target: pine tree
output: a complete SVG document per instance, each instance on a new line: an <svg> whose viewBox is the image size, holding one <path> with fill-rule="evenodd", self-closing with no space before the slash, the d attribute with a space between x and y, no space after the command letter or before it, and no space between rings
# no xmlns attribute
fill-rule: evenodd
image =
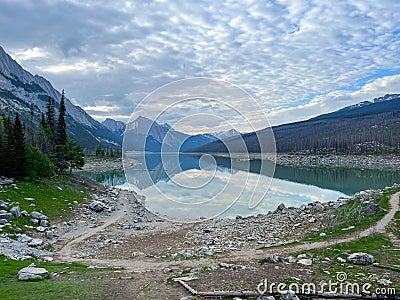
<svg viewBox="0 0 400 300"><path fill-rule="evenodd" d="M13 134L13 130L11 122L10 117L4 117L3 115L4 121L4 127L2 157L2 173L4 176L11 177L12 175L13 163L14 151Z"/></svg>
<svg viewBox="0 0 400 300"><path fill-rule="evenodd" d="M60 104L58 120L57 127L57 145L63 145L65 146L67 142L67 134L66 130L65 113L66 111L64 97L64 91L63 89Z"/></svg>
<svg viewBox="0 0 400 300"><path fill-rule="evenodd" d="M44 129L46 126L45 115L42 113L41 116L41 120L40 124Z"/></svg>
<svg viewBox="0 0 400 300"><path fill-rule="evenodd" d="M4 118L2 117L0 117L0 163L1 161L0 166L0 175L3 174L3 160L4 160L3 155L3 146L4 130L3 126Z"/></svg>
<svg viewBox="0 0 400 300"><path fill-rule="evenodd" d="M55 116L54 101L49 95L48 100L46 107L47 111L46 112L46 118L47 118L46 122L50 131L51 137L52 138L54 138L55 134Z"/></svg>
<svg viewBox="0 0 400 300"><path fill-rule="evenodd" d="M23 126L19 118L18 113L15 118L12 130L13 146L14 150L13 161L14 166L11 173L13 178L23 178L26 173L26 145L24 133Z"/></svg>

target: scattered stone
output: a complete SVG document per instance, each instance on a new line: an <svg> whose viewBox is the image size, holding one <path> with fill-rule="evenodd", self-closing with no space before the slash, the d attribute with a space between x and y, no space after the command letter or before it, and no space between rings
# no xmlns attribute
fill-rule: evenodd
<svg viewBox="0 0 400 300"><path fill-rule="evenodd" d="M9 211L11 214L18 218L19 216L20 218L21 214L20 208L19 206L16 206L12 207Z"/></svg>
<svg viewBox="0 0 400 300"><path fill-rule="evenodd" d="M388 279L384 278L380 278L382 279L378 279L377 282L379 285L388 286L392 284L392 281Z"/></svg>
<svg viewBox="0 0 400 300"><path fill-rule="evenodd" d="M48 271L44 268L40 268L36 267L36 265L32 263L32 264L27 267L20 269L18 273L18 280L23 281L35 280L39 280L50 277Z"/></svg>
<svg viewBox="0 0 400 300"><path fill-rule="evenodd" d="M35 198L27 197L25 198L24 199L24 200L29 201L35 201Z"/></svg>
<svg viewBox="0 0 400 300"><path fill-rule="evenodd" d="M275 297L273 296L261 296L256 299L258 300L275 300Z"/></svg>
<svg viewBox="0 0 400 300"><path fill-rule="evenodd" d="M29 213L25 210L21 211L21 216L27 217L28 215L29 217Z"/></svg>
<svg viewBox="0 0 400 300"><path fill-rule="evenodd" d="M8 210L8 204L2 200L0 200L0 209L3 210Z"/></svg>
<svg viewBox="0 0 400 300"><path fill-rule="evenodd" d="M7 212L0 212L0 219L4 219L8 221L8 222L11 221L12 217L12 214Z"/></svg>
<svg viewBox="0 0 400 300"><path fill-rule="evenodd" d="M340 257L337 257L337 261L341 263L345 263L346 261L346 260Z"/></svg>
<svg viewBox="0 0 400 300"><path fill-rule="evenodd" d="M299 254L297 257L297 259L302 259L307 257L307 255L305 254Z"/></svg>
<svg viewBox="0 0 400 300"><path fill-rule="evenodd" d="M381 209L379 205L375 204L370 204L365 210L363 214L366 217L374 215L378 213Z"/></svg>
<svg viewBox="0 0 400 300"><path fill-rule="evenodd" d="M267 255L264 259L265 262L272 263L276 263L280 261L280 257L276 255Z"/></svg>
<svg viewBox="0 0 400 300"><path fill-rule="evenodd" d="M321 237L327 236L326 235L326 233L322 232L318 235Z"/></svg>
<svg viewBox="0 0 400 300"><path fill-rule="evenodd" d="M53 239L54 236L52 231L51 230L47 230L46 232L45 230L45 237L48 239Z"/></svg>
<svg viewBox="0 0 400 300"><path fill-rule="evenodd" d="M197 299L193 296L187 296L180 298L180 300L195 300Z"/></svg>
<svg viewBox="0 0 400 300"><path fill-rule="evenodd" d="M33 238L28 244L28 246L30 246L34 247L43 245L43 240L38 238Z"/></svg>
<svg viewBox="0 0 400 300"><path fill-rule="evenodd" d="M311 259L303 258L304 259L300 259L296 262L299 264L306 266L310 266L312 265L312 261Z"/></svg>
<svg viewBox="0 0 400 300"><path fill-rule="evenodd" d="M291 256L287 257L284 259L284 260L288 262L289 263L295 263L297 260L295 257Z"/></svg>
<svg viewBox="0 0 400 300"><path fill-rule="evenodd" d="M40 222L40 226L48 227L49 225L49 221L45 219L41 219Z"/></svg>
<svg viewBox="0 0 400 300"><path fill-rule="evenodd" d="M281 294L281 299L284 300L300 300L298 296L293 291L289 290L287 291L283 291Z"/></svg>
<svg viewBox="0 0 400 300"><path fill-rule="evenodd" d="M30 213L30 215L32 218L41 220L44 219L48 220L48 217L45 215L41 213L34 211Z"/></svg>
<svg viewBox="0 0 400 300"><path fill-rule="evenodd" d="M357 253L350 254L347 259L349 261L355 264L360 265L367 265L371 264L375 262L375 260L373 256L369 254L361 252L357 252Z"/></svg>
<svg viewBox="0 0 400 300"><path fill-rule="evenodd" d="M104 210L105 206L102 202L95 200L94 200L90 203L89 208L96 212L100 212Z"/></svg>

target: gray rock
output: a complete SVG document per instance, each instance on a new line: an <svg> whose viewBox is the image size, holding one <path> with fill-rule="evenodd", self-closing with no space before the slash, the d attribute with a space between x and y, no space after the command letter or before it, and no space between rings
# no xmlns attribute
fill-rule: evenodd
<svg viewBox="0 0 400 300"><path fill-rule="evenodd" d="M21 214L20 208L19 206L16 206L12 207L9 211L11 214L18 218L19 216L20 218Z"/></svg>
<svg viewBox="0 0 400 300"><path fill-rule="evenodd" d="M102 202L95 200L94 200L90 203L89 208L96 212L100 212L104 210L105 206Z"/></svg>
<svg viewBox="0 0 400 300"><path fill-rule="evenodd" d="M28 246L33 246L31 247L39 246L43 245L43 240L38 238L33 238L28 244Z"/></svg>
<svg viewBox="0 0 400 300"><path fill-rule="evenodd" d="M35 199L31 197L27 197L25 198L24 199L24 200L29 201L35 201Z"/></svg>
<svg viewBox="0 0 400 300"><path fill-rule="evenodd" d="M307 255L303 253L304 254L299 254L297 257L297 259L302 259L307 257Z"/></svg>
<svg viewBox="0 0 400 300"><path fill-rule="evenodd" d="M11 221L12 217L12 214L7 212L3 212L1 213L0 214L0 219L4 219L8 221Z"/></svg>
<svg viewBox="0 0 400 300"><path fill-rule="evenodd" d="M341 263L345 263L346 261L346 260L340 257L337 257L337 261Z"/></svg>
<svg viewBox="0 0 400 300"><path fill-rule="evenodd" d="M18 240L14 240L7 237L0 237L0 255L3 255L10 259L15 260L23 260L28 258L30 259L33 257L40 257L47 256L50 254L46 251L30 247L24 239L29 239L28 236L21 235L20 237L24 242Z"/></svg>
<svg viewBox="0 0 400 300"><path fill-rule="evenodd" d="M32 264L27 267L20 269L18 273L18 280L23 281L35 280L39 280L50 277L48 271L44 268L39 268L34 264Z"/></svg>
<svg viewBox="0 0 400 300"><path fill-rule="evenodd" d="M324 211L325 209L324 205L318 202L316 202L315 201L314 206L317 211Z"/></svg>
<svg viewBox="0 0 400 300"><path fill-rule="evenodd" d="M53 239L54 236L52 231L50 230L46 231L45 232L45 237L48 239Z"/></svg>
<svg viewBox="0 0 400 300"><path fill-rule="evenodd" d="M297 260L295 257L291 256L287 257L284 259L284 260L288 262L289 263L295 263Z"/></svg>
<svg viewBox="0 0 400 300"><path fill-rule="evenodd" d="M279 204L276 210L274 211L276 212L283 211L287 208L286 207L282 202L281 204Z"/></svg>
<svg viewBox="0 0 400 300"><path fill-rule="evenodd" d="M276 263L280 261L280 257L276 255L267 255L264 259L266 262L271 263Z"/></svg>
<svg viewBox="0 0 400 300"><path fill-rule="evenodd" d="M49 221L45 219L41 219L40 222L40 226L48 227L49 225Z"/></svg>
<svg viewBox="0 0 400 300"><path fill-rule="evenodd" d="M258 300L275 300L275 297L273 296L261 296L256 299Z"/></svg>
<svg viewBox="0 0 400 300"><path fill-rule="evenodd" d="M380 212L381 209L379 205L375 204L372 204L368 206L365 210L363 214L366 217L374 215L379 212Z"/></svg>
<svg viewBox="0 0 400 300"><path fill-rule="evenodd" d="M38 225L40 221L39 219L32 218L31 220L30 218L30 223L36 225Z"/></svg>
<svg viewBox="0 0 400 300"><path fill-rule="evenodd" d="M347 260L355 264L360 265L367 265L371 264L375 262L375 260L373 256L369 254L361 252L356 252L358 253L353 253L348 256Z"/></svg>
<svg viewBox="0 0 400 300"><path fill-rule="evenodd" d="M4 219L0 219L0 225L4 225L8 223L8 220Z"/></svg>
<svg viewBox="0 0 400 300"><path fill-rule="evenodd" d="M300 300L299 298L293 291L289 290L287 291L285 291L281 293L281 299L284 300Z"/></svg>
<svg viewBox="0 0 400 300"><path fill-rule="evenodd" d="M0 209L4 210L8 210L8 204L2 200L0 200Z"/></svg>
<svg viewBox="0 0 400 300"><path fill-rule="evenodd" d="M41 220L44 219L48 220L48 217L45 215L41 213L34 211L30 213L30 216L33 218Z"/></svg>
<svg viewBox="0 0 400 300"><path fill-rule="evenodd" d="M304 259L300 259L296 262L299 264L307 266L311 266L312 265L312 261L311 259L303 258Z"/></svg>
<svg viewBox="0 0 400 300"><path fill-rule="evenodd" d="M180 298L180 300L195 300L197 299L193 296L187 296Z"/></svg>
<svg viewBox="0 0 400 300"><path fill-rule="evenodd" d="M21 215L25 217L29 216L29 214L26 210L22 210L24 211L21 211Z"/></svg>
<svg viewBox="0 0 400 300"><path fill-rule="evenodd" d="M28 243L33 240L32 239L30 236L29 236L25 234L21 234L18 238L18 241L24 243Z"/></svg>

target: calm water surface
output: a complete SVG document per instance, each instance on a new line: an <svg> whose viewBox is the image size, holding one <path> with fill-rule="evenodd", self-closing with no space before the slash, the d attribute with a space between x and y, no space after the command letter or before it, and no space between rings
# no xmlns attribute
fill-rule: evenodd
<svg viewBox="0 0 400 300"><path fill-rule="evenodd" d="M298 207L302 204L314 201L324 202L351 195L358 191L373 188L380 188L400 182L400 172L390 171L337 168L331 168L274 166L270 161L253 159L237 159L214 157L207 155L199 156L189 155L147 154L145 155L133 155L129 157L136 160L140 163L126 170L126 175L122 172L86 173L91 178L109 185L133 189L146 197L145 205L150 210L169 217L195 219L201 217L209 218L217 216L221 217L248 216L275 210L280 203L290 206Z"/></svg>

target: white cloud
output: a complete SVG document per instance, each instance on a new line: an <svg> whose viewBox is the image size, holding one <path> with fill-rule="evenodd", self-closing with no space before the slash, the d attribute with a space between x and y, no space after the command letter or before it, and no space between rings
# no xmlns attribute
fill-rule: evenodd
<svg viewBox="0 0 400 300"><path fill-rule="evenodd" d="M242 87L257 99L265 111L270 112L275 121L304 119L306 115L317 114L338 108L354 100L346 101L339 97L346 89L361 90L363 82L394 74L400 73L400 2L396 0L307 1L303 0L255 1L157 1L126 1L124 5L110 1L50 1L3 2L0 23L0 32L5 50L13 53L13 57L31 71L48 77L57 87L66 89L69 95L82 105L95 105L101 95L112 94L115 105L125 107L117 114L130 113L136 103L153 90L176 79L198 76L208 76L227 80ZM389 92L389 86L370 87L383 94ZM25 54L19 49L32 49ZM284 117L282 107L289 115ZM125 96L130 95L131 105Z"/></svg>

